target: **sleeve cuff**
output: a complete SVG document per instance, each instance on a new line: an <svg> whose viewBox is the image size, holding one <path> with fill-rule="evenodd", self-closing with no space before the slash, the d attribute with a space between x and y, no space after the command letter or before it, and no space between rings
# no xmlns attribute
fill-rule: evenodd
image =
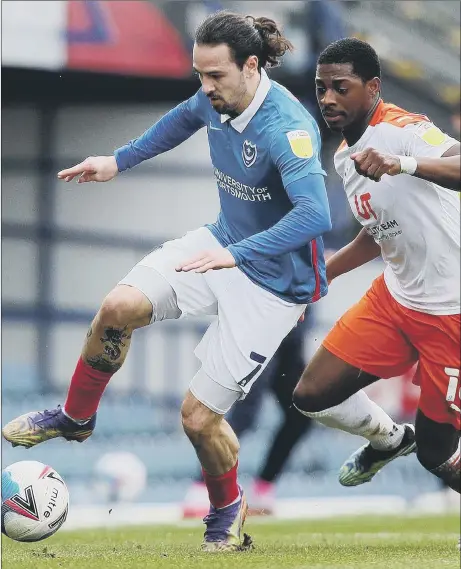
<svg viewBox="0 0 461 569"><path fill-rule="evenodd" d="M128 145L124 145L126 146L121 147L114 151L114 155L117 165L119 172L122 172L130 168L129 157L130 157Z"/></svg>
<svg viewBox="0 0 461 569"><path fill-rule="evenodd" d="M236 266L240 266L244 261L244 260L239 253L238 250L235 245L229 245L227 248L234 258L236 265Z"/></svg>

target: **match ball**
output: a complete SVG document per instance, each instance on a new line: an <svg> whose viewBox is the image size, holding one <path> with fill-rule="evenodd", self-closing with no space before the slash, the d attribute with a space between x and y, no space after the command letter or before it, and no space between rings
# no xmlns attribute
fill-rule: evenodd
<svg viewBox="0 0 461 569"><path fill-rule="evenodd" d="M24 542L36 542L47 538L54 534L64 523L68 514L69 496L68 490L61 476L51 467L36 461L20 461L9 466L2 471L2 478L1 491L2 495L1 526L2 533L14 540Z"/></svg>

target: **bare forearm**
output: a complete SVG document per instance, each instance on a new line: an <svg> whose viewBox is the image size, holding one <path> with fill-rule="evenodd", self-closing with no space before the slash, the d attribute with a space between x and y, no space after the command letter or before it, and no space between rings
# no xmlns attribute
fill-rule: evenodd
<svg viewBox="0 0 461 569"><path fill-rule="evenodd" d="M456 143L445 152L442 156L437 158L422 156L415 156L407 155L403 156L383 154L373 148L369 148L351 155L355 163L355 167L359 174L378 182L384 174L395 176L402 174L408 174L437 184L451 190L460 191L461 167L460 144Z"/></svg>
<svg viewBox="0 0 461 569"><path fill-rule="evenodd" d="M417 157L417 168L414 176L437 184L446 188L458 191L461 191L461 157L458 155L449 157L435 158Z"/></svg>
<svg viewBox="0 0 461 569"><path fill-rule="evenodd" d="M364 227L354 240L330 257L326 264L327 276L329 283L335 278L356 268L374 259L380 255L381 251L379 246L370 235L366 231Z"/></svg>

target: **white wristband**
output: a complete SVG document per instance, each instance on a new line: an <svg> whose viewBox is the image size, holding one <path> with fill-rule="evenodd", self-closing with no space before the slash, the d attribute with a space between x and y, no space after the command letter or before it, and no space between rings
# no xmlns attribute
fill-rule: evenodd
<svg viewBox="0 0 461 569"><path fill-rule="evenodd" d="M408 156L398 156L400 163L400 173L409 174L407 175L412 175L416 172L417 166L417 161L414 157Z"/></svg>

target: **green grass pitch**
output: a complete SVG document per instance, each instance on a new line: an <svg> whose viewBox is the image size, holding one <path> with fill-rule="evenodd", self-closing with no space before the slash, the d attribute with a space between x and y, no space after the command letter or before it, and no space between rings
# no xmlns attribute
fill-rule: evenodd
<svg viewBox="0 0 461 569"><path fill-rule="evenodd" d="M203 526L192 525L137 527L61 532L45 541L33 544L17 543L2 536L2 569L132 569L166 568L183 569L344 569L460 569L460 556L457 546L461 522L457 516L431 516L427 517L366 517L320 520L276 522L267 519L262 522L253 517L247 520L246 531L252 535L256 547L251 552L208 554L199 551Z"/></svg>

